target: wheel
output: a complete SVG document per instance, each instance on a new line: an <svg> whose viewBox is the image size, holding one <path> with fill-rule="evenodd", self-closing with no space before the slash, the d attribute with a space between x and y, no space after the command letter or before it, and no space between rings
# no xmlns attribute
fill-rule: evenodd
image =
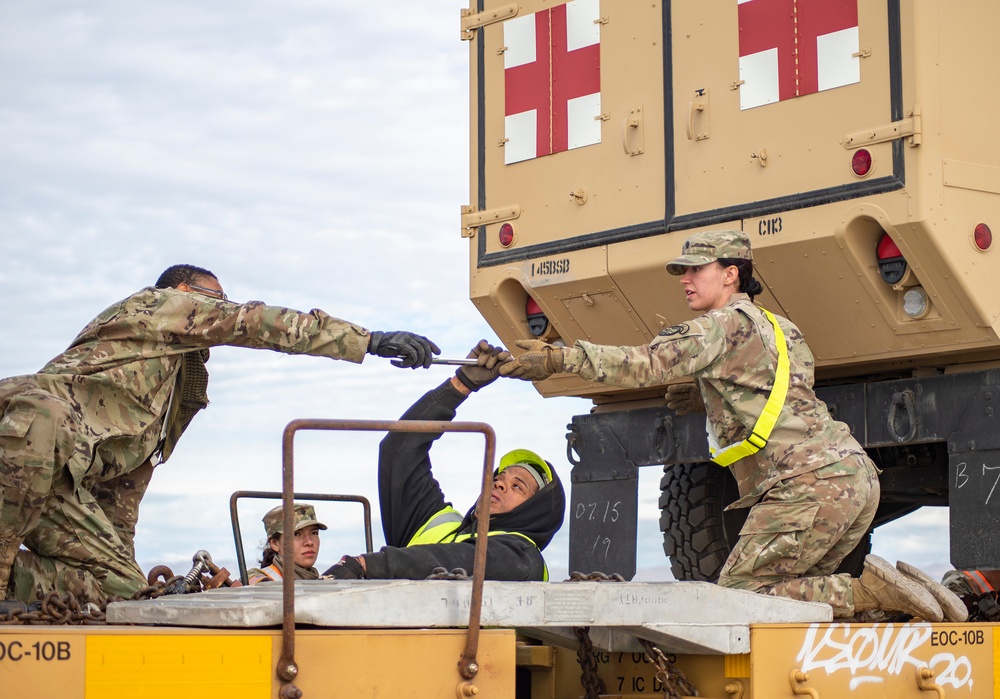
<svg viewBox="0 0 1000 699"><path fill-rule="evenodd" d="M670 560L672 573L677 580L716 582L723 565L736 542L749 509L724 512L725 507L737 499L737 485L729 470L707 462L665 466L660 485L660 528L663 534L663 549Z"/></svg>
<svg viewBox="0 0 1000 699"><path fill-rule="evenodd" d="M660 528L663 535L663 548L671 563L671 572L678 581L717 581L723 565L738 539L749 510L745 508L726 512L725 508L739 497L736 483L729 470L710 463L666 465L660 485ZM854 550L842 561L836 572L859 576L863 568L864 558L871 551L873 531L869 531Z"/></svg>

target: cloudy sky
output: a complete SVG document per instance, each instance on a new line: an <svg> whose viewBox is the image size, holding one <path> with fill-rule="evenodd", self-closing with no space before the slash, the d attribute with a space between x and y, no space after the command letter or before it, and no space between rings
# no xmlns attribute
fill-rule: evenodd
<svg viewBox="0 0 1000 699"><path fill-rule="evenodd" d="M459 206L468 203L468 44L459 41L460 2L349 3L326 0L168 2L37 0L0 5L0 290L8 318L0 343L0 376L32 373L64 348L90 319L111 303L149 284L170 264L187 262L213 269L233 300L257 299L304 310L316 307L374 330L411 329L433 338L448 356L464 356L478 338L497 339L468 301L468 243L459 236ZM236 571L227 503L233 490L279 490L282 429L294 418L392 419L451 372L447 367L402 371L375 357L360 364L219 347L210 361L212 406L197 418L168 464L158 469L141 510L136 552L143 568L165 563L181 573L199 548ZM527 383L503 380L469 399L458 417L491 423L498 433L498 451L527 446L547 456L569 482L564 434L573 415L587 412L590 403L576 399L543 400ZM297 490L367 495L375 507L375 451L378 435L309 434L297 441ZM948 568L947 512L927 509L876 532L875 551L892 560L903 558L937 575ZM482 438L447 435L434 452L438 474L449 496L463 509L474 500L482 462ZM670 579L657 528L658 467L640 471L639 579ZM332 529L324 535L320 565L363 549L359 507L332 504L319 510ZM248 557L264 538L259 518L270 504L252 500L240 504ZM566 576L568 535L566 526L546 553L554 580ZM375 547L383 541L376 521Z"/></svg>

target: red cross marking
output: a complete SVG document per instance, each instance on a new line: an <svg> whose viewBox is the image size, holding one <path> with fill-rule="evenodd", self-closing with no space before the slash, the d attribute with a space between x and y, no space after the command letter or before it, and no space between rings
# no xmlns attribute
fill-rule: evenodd
<svg viewBox="0 0 1000 699"><path fill-rule="evenodd" d="M568 150L568 131L567 104L570 99L600 92L600 45L594 44L569 51L567 41L566 6L561 5L535 14L535 27L536 61L505 70L505 115L517 114L532 109L537 109L537 156Z"/></svg>
<svg viewBox="0 0 1000 699"><path fill-rule="evenodd" d="M774 48L778 50L778 68L779 100L818 92L818 64L816 42L818 36L858 26L857 0L752 0L738 5L739 39L739 55L743 56Z"/></svg>

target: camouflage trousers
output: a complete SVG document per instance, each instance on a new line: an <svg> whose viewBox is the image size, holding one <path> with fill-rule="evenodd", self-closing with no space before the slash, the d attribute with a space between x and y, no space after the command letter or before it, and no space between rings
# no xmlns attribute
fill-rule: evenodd
<svg viewBox="0 0 1000 699"><path fill-rule="evenodd" d="M842 561L864 538L873 519L879 502L880 489L876 467L867 457L859 455L777 483L751 509L737 544L724 565L719 581L722 586L753 591L801 600L823 602L832 606L836 617L852 616L854 611L851 575L833 573Z"/></svg>
<svg viewBox="0 0 1000 699"><path fill-rule="evenodd" d="M29 389L9 398L0 426L0 550L11 551L23 543L26 548L17 551L7 579L7 570L0 570L0 598L7 596L27 602L35 601L51 591L72 593L99 604L112 595L129 597L147 583L134 558L131 542L123 541L102 505L91 491L75 485L65 465L75 446L76 416L67 402L45 392Z"/></svg>

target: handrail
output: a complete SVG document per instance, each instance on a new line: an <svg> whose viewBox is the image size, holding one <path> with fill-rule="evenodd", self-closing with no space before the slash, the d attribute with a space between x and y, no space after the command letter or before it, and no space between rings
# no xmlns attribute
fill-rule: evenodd
<svg viewBox="0 0 1000 699"><path fill-rule="evenodd" d="M241 584L248 585L248 579L245 556L242 540L242 535L238 515L238 499L281 499L282 495L281 491L235 491L230 497L230 515L237 555L237 560ZM371 506L369 501L365 496L344 494L306 493L293 493L293 499L297 501L307 500L312 501L354 502L362 504L364 523L366 552L371 553L373 549L373 541L371 521Z"/></svg>
<svg viewBox="0 0 1000 699"><path fill-rule="evenodd" d="M426 432L431 433L457 432L464 433L479 432L485 436L485 450L481 493L476 505L477 529L469 623L466 645L458 663L459 672L464 679L472 679L478 672L477 654L484 583L489 520L488 513L493 467L495 461L496 437L492 427L484 423L417 420L392 420L297 419L287 423L283 433L282 456L282 487L283 531L293 531L294 473L293 443L296 432L309 430ZM294 659L294 576L288 575L282 578L282 650L276 668L276 674L282 682L279 697L301 697L301 691L292 683L299 672ZM294 537L284 536L281 540L283 561L294 560Z"/></svg>

